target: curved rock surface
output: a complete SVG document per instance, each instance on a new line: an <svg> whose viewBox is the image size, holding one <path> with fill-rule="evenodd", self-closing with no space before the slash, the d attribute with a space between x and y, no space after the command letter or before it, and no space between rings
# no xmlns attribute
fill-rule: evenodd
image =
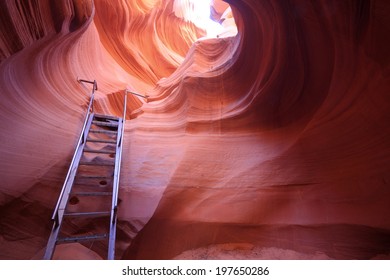
<svg viewBox="0 0 390 280"><path fill-rule="evenodd" d="M50 217L68 167L83 119L91 88L77 83L76 77L98 81L96 111L120 116L124 88L149 95L148 101L129 95L120 195L117 258L159 259L180 258L207 258L344 259L388 258L390 251L390 127L390 53L389 20L390 6L385 0L359 1L244 0L214 1L211 16L226 28L217 38L205 38L206 32L179 15L178 7L191 7L190 1L147 0L96 1L30 1L21 4L8 1L1 2L0 39L1 131L0 238L0 259L40 259L51 227ZM91 252L78 246L61 246L57 258L77 257L82 258L105 256L98 250Z"/></svg>

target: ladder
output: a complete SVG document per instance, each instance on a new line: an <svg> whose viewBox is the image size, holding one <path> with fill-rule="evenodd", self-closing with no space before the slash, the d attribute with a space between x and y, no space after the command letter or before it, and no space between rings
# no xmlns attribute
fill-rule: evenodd
<svg viewBox="0 0 390 280"><path fill-rule="evenodd" d="M98 89L96 81L79 80L77 81L93 84L92 93L83 127L65 180L52 217L53 225L43 259L52 259L57 245L65 243L80 243L90 248L95 247L99 252L107 250L107 259L111 260L115 259L115 246L119 181L125 117L126 113L127 91L125 91L123 118L105 115L100 115L93 112L94 91Z"/></svg>

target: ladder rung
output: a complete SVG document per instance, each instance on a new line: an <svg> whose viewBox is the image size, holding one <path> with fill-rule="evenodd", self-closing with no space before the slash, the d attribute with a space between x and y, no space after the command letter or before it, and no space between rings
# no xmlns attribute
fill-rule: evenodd
<svg viewBox="0 0 390 280"><path fill-rule="evenodd" d="M78 179L82 180L83 179L95 179L104 180L102 179L111 180L112 178L112 176L78 176L77 175L76 180Z"/></svg>
<svg viewBox="0 0 390 280"><path fill-rule="evenodd" d="M113 166L116 164L113 162L80 162L79 165L83 165L98 166Z"/></svg>
<svg viewBox="0 0 390 280"><path fill-rule="evenodd" d="M98 234L94 235L84 236L66 237L62 238L58 238L56 243L70 243L86 241L90 241L107 239L108 235L106 234Z"/></svg>
<svg viewBox="0 0 390 280"><path fill-rule="evenodd" d="M118 123L107 122L99 121L94 121L96 120L92 121L93 124L101 126L114 127L118 127Z"/></svg>
<svg viewBox="0 0 390 280"><path fill-rule="evenodd" d="M87 141L90 142L105 143L115 144L118 142L115 140L99 139L94 139L88 138Z"/></svg>
<svg viewBox="0 0 390 280"><path fill-rule="evenodd" d="M119 131L104 130L90 129L89 132L94 133L98 133L113 134L117 134L118 132Z"/></svg>
<svg viewBox="0 0 390 280"><path fill-rule="evenodd" d="M65 212L64 217L101 217L108 216L112 213L109 211L103 211L101 212L72 212L66 213Z"/></svg>
<svg viewBox="0 0 390 280"><path fill-rule="evenodd" d="M112 192L72 192L71 195L78 196L108 196L112 195Z"/></svg>
<svg viewBox="0 0 390 280"><path fill-rule="evenodd" d="M91 153L95 153L110 154L115 154L115 151L107 150L98 150L86 148L84 148L84 152Z"/></svg>
<svg viewBox="0 0 390 280"><path fill-rule="evenodd" d="M114 120L119 121L119 117L107 115L95 114L94 115L95 118L106 119Z"/></svg>

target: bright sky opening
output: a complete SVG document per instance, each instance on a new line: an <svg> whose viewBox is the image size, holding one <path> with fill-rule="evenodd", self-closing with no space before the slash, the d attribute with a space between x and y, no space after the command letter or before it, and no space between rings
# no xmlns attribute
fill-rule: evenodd
<svg viewBox="0 0 390 280"><path fill-rule="evenodd" d="M174 7L175 15L179 17L183 18L187 21L191 21L198 27L205 30L207 33L207 37L215 37L219 34L223 32L224 28L222 25L214 21L210 17L210 5L211 0L175 0Z"/></svg>

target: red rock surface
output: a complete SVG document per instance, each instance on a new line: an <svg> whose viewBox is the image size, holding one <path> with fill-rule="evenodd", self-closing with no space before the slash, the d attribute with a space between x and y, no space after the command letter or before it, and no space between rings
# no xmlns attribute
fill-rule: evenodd
<svg viewBox="0 0 390 280"><path fill-rule="evenodd" d="M147 102L134 96L129 97L120 195L117 257L147 259L189 258L359 259L389 258L390 248L390 127L390 39L389 4L384 0L360 1L246 0L229 2L238 31L236 37L232 14L225 3L215 0L212 16L222 22L226 29L218 38L196 40L206 34L192 23L175 15L173 0L121 0L71 1L53 2L46 0L22 4L6 1L0 2L0 55L1 115L0 253L0 259L20 259L41 258L51 226L50 216L63 182L84 115L90 89L77 83L76 76L98 81L97 111L109 114L120 114L122 107L122 93L125 87L150 96ZM57 251L57 258L97 258L96 254L78 246L64 246Z"/></svg>

